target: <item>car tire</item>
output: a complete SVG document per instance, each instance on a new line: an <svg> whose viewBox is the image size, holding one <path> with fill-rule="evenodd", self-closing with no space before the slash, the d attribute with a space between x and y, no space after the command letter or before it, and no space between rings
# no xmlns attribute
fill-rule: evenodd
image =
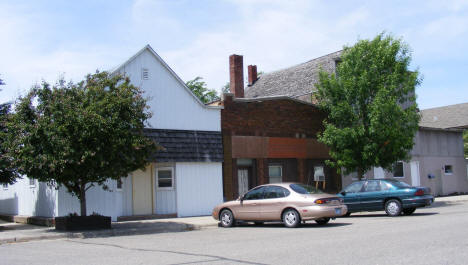
<svg viewBox="0 0 468 265"><path fill-rule="evenodd" d="M220 217L220 222L222 227L226 227L225 228L234 226L235 222L235 221L234 217L232 213L229 209L225 209L221 212Z"/></svg>
<svg viewBox="0 0 468 265"><path fill-rule="evenodd" d="M385 211L389 217L390 216L393 217L398 216L401 214L402 210L401 204L399 200L393 199L389 199L385 204Z"/></svg>
<svg viewBox="0 0 468 265"><path fill-rule="evenodd" d="M342 216L347 217L351 216L351 212L348 212L344 215Z"/></svg>
<svg viewBox="0 0 468 265"><path fill-rule="evenodd" d="M264 224L264 222L255 222L253 223L257 226L260 226Z"/></svg>
<svg viewBox="0 0 468 265"><path fill-rule="evenodd" d="M416 209L417 208L406 208L408 209L403 209L403 213L406 215L410 215L414 213Z"/></svg>
<svg viewBox="0 0 468 265"><path fill-rule="evenodd" d="M319 225L326 225L330 220L330 218L323 218L315 220L315 222Z"/></svg>
<svg viewBox="0 0 468 265"><path fill-rule="evenodd" d="M300 224L301 220L299 213L296 210L292 209L287 209L287 210L283 212L282 219L283 222L286 227L292 228L296 227Z"/></svg>

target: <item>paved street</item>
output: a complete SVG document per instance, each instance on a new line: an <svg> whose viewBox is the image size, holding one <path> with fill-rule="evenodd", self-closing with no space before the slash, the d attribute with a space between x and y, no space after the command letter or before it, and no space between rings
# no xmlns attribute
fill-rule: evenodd
<svg viewBox="0 0 468 265"><path fill-rule="evenodd" d="M332 221L328 226L320 227L312 223L295 229L288 229L278 224L268 224L263 226L245 225L230 229L224 229L216 227L187 232L85 239L71 239L49 240L0 245L0 264L222 264L465 264L468 259L468 201L448 204L441 203L436 207L418 209L413 216L403 216L395 218L386 217L383 213L357 215Z"/></svg>

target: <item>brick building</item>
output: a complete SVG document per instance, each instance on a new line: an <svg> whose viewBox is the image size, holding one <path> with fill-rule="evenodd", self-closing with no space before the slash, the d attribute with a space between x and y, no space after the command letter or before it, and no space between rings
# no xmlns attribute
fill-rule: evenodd
<svg viewBox="0 0 468 265"><path fill-rule="evenodd" d="M340 189L341 177L332 169L325 165L325 160L329 158L327 147L317 141L316 136L322 128L322 121L325 116L314 104L286 96L273 96L249 98L244 98L243 67L242 56L236 55L230 55L230 94L224 94L224 100L218 104L225 105L221 113L221 127L223 138L224 155L223 172L224 197L229 200L236 198L251 188L261 184L279 182L299 182L314 185L319 184L323 188L323 181L318 182L314 180L325 180L325 189L329 191L336 191ZM248 73L249 86L257 80L256 66L248 66Z"/></svg>

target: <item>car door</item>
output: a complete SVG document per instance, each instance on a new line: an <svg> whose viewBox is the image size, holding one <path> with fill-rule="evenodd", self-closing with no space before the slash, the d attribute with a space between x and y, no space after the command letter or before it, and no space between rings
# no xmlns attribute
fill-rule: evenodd
<svg viewBox="0 0 468 265"><path fill-rule="evenodd" d="M360 211L360 194L363 187L364 181L359 181L353 183L349 185L340 193L344 200L344 202L347 206L348 207L348 211L351 212Z"/></svg>
<svg viewBox="0 0 468 265"><path fill-rule="evenodd" d="M237 214L234 218L241 220L260 220L260 203L263 199L263 194L266 187L262 186L253 189L246 193L242 198L239 206L237 210Z"/></svg>
<svg viewBox="0 0 468 265"><path fill-rule="evenodd" d="M362 193L361 191L360 204L363 210L374 211L383 209L383 202L385 197L382 191L381 190L380 180L369 180L365 183Z"/></svg>
<svg viewBox="0 0 468 265"><path fill-rule="evenodd" d="M266 186L264 193L264 199L260 203L261 207L260 208L260 218L263 220L273 221L276 220L281 220L281 212L284 207L286 203L284 198L288 196L290 192L286 189L282 187L278 186Z"/></svg>

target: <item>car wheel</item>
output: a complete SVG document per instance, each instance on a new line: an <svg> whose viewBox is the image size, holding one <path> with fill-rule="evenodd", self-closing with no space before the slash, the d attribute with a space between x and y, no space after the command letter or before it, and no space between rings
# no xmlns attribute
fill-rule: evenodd
<svg viewBox="0 0 468 265"><path fill-rule="evenodd" d="M253 223L257 226L263 225L265 223L263 222L255 222Z"/></svg>
<svg viewBox="0 0 468 265"><path fill-rule="evenodd" d="M315 222L319 225L326 225L330 220L330 218L323 218L315 220Z"/></svg>
<svg viewBox="0 0 468 265"><path fill-rule="evenodd" d="M221 225L224 227L231 227L234 225L235 221L234 217L231 211L227 209L225 209L221 212L220 217Z"/></svg>
<svg viewBox="0 0 468 265"><path fill-rule="evenodd" d="M402 210L400 201L399 201L395 199L390 199L392 200L388 200L385 205L385 210L388 216L392 216L392 217L400 215Z"/></svg>
<svg viewBox="0 0 468 265"><path fill-rule="evenodd" d="M414 213L416 209L417 208L406 208L408 209L403 209L403 213L406 215L410 215Z"/></svg>
<svg viewBox="0 0 468 265"><path fill-rule="evenodd" d="M348 212L344 215L342 216L347 217L351 216L351 212Z"/></svg>
<svg viewBox="0 0 468 265"><path fill-rule="evenodd" d="M287 209L289 210L284 211L282 218L283 222L284 223L286 227L291 227L289 228L297 227L300 223L300 216L298 212L296 210L292 209Z"/></svg>

